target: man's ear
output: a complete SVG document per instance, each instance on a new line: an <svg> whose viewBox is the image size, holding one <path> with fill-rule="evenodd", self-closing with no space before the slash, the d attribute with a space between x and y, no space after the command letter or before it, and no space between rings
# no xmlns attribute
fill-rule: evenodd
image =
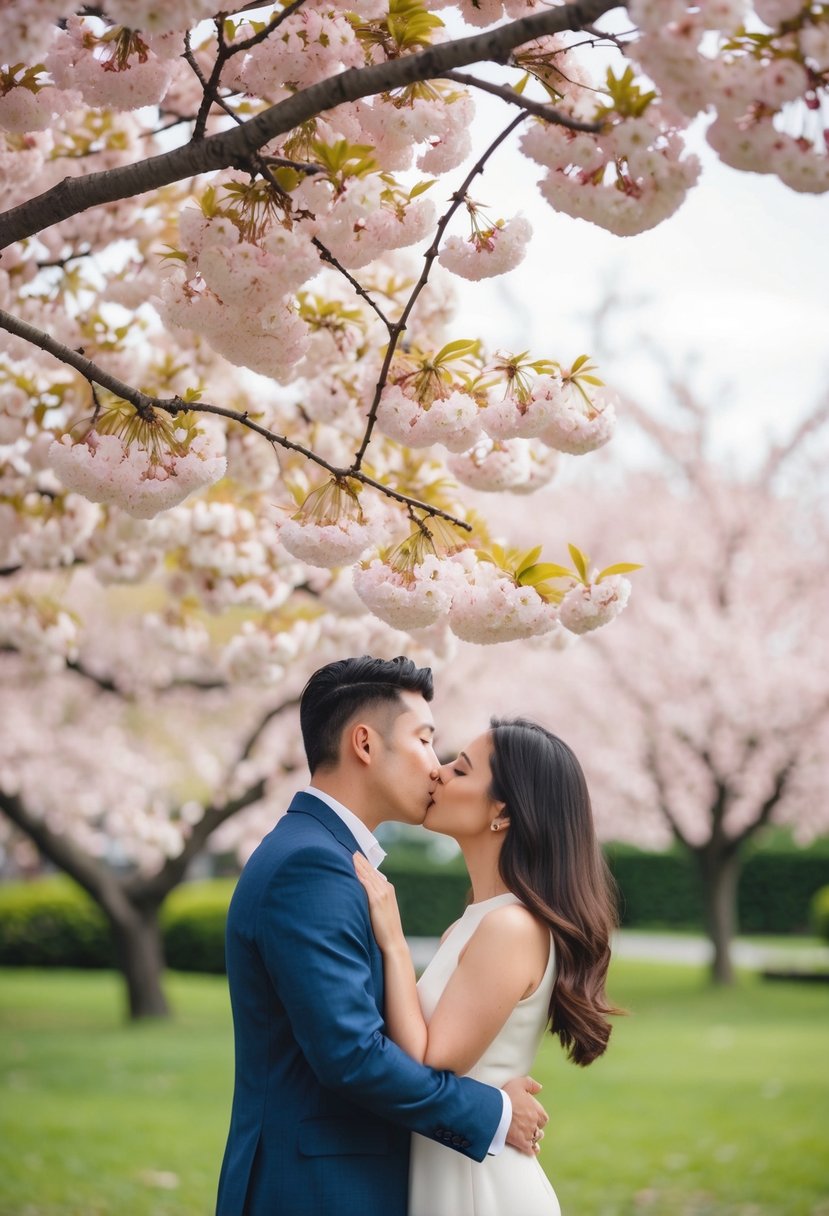
<svg viewBox="0 0 829 1216"><path fill-rule="evenodd" d="M350 747L355 758L359 763L366 765L371 764L371 752L374 741L372 735L371 728L362 723L358 723L352 729L349 736Z"/></svg>

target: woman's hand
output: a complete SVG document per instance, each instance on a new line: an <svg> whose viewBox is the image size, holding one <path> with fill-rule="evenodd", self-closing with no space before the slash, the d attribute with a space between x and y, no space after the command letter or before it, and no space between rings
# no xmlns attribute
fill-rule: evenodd
<svg viewBox="0 0 829 1216"><path fill-rule="evenodd" d="M381 951L385 953L406 945L394 888L387 878L372 866L360 851L353 853L354 864L357 876L367 893L372 926L376 941Z"/></svg>

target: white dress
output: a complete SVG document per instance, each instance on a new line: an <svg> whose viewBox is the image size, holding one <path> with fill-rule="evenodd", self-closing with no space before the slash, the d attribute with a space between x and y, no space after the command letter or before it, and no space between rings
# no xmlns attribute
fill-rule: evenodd
<svg viewBox="0 0 829 1216"><path fill-rule="evenodd" d="M430 1139L414 1134L412 1138L408 1216L561 1216L557 1198L537 1159L507 1145L499 1155L487 1156L481 1164ZM554 951L551 937L550 957L542 980L534 993L517 1004L500 1032L468 1075L476 1079L500 1088L506 1081L529 1073L544 1032L555 973ZM457 964L460 953L486 914L499 906L522 902L513 894L507 893L468 906L460 920L453 926L418 982L418 993L427 1025Z"/></svg>

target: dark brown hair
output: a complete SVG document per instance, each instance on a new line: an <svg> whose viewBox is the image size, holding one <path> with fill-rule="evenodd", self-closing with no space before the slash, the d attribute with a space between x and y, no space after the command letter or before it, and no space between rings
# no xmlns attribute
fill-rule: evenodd
<svg viewBox="0 0 829 1216"><path fill-rule="evenodd" d="M618 923L614 884L597 840L587 785L581 766L568 745L532 720L491 720L491 797L504 804L509 826L500 855L499 870L505 884L551 931L555 947L556 975L549 1008L550 1028L575 1063L585 1066L605 1052L611 1031L608 1015L622 1013L608 1002L605 987L610 957L610 935Z"/></svg>

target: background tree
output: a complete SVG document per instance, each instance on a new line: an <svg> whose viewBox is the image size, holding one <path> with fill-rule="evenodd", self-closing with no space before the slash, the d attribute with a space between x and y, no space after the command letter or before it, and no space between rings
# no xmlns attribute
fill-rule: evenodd
<svg viewBox="0 0 829 1216"><path fill-rule="evenodd" d="M693 859L703 892L707 931L713 944L712 977L722 984L734 980L729 948L737 927L736 890L747 843L771 823L787 827L804 843L829 828L826 774L829 769L829 651L824 621L829 594L829 538L825 492L820 477L829 399L810 413L788 440L772 448L760 466L716 450L716 423L683 385L674 384L674 418L665 423L628 398L624 412L652 442L648 463L611 490L598 491L582 521L585 535L607 544L623 531L632 554L643 563L640 594L613 632L612 643L570 646L561 630L565 652L551 662L531 644L507 647L508 658L463 652L443 673L436 711L457 746L485 709L538 715L574 744L589 773L601 837L655 847L677 842ZM558 502L548 491L539 518L556 519Z"/></svg>

